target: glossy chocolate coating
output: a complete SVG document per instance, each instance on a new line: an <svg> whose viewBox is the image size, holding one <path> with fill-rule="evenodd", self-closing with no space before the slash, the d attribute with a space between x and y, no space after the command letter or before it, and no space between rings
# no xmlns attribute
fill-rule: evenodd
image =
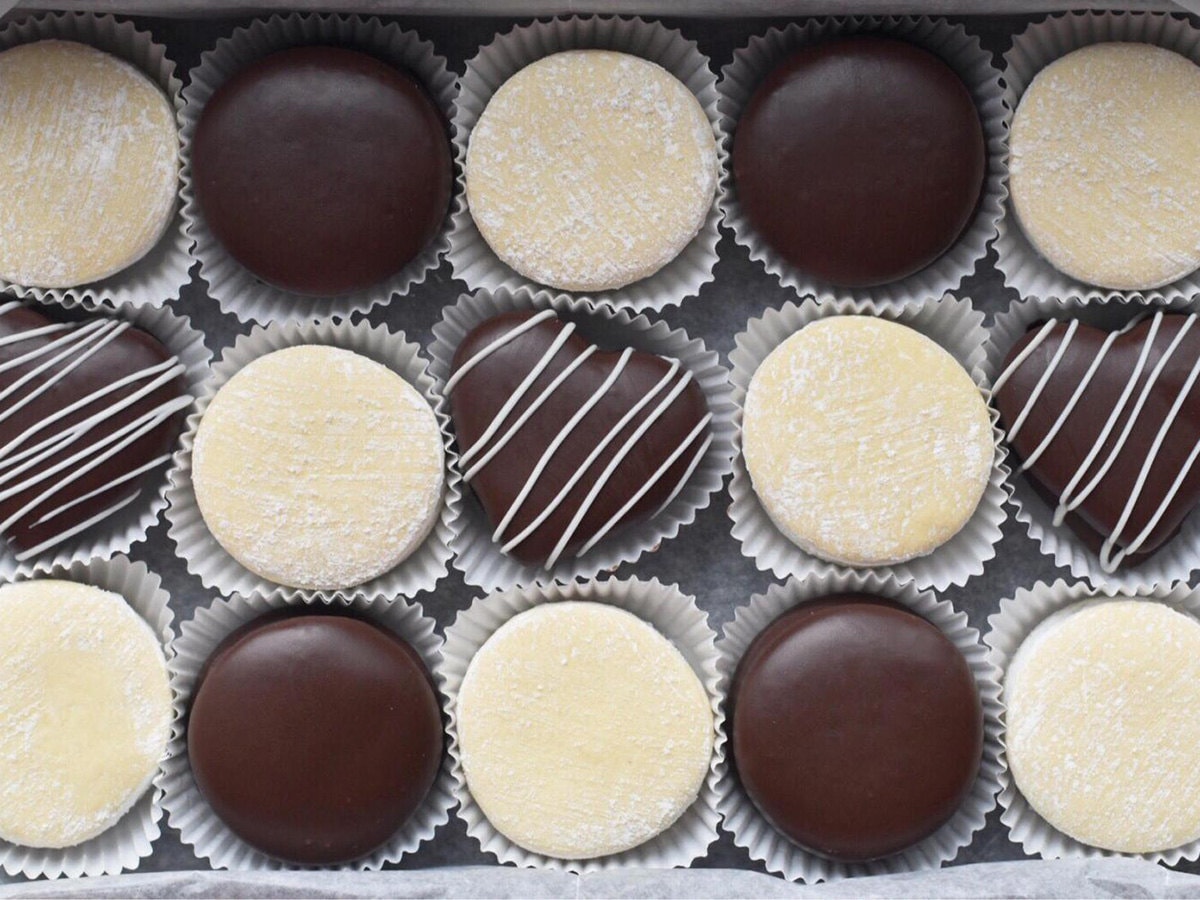
<svg viewBox="0 0 1200 900"><path fill-rule="evenodd" d="M420 805L435 780L442 759L443 735L440 707L428 673L415 651L392 633L370 623L339 615L268 616L236 631L219 646L205 666L190 709L187 738L191 768L201 793L226 825L252 846L286 862L319 865L342 863L369 854L392 836Z"/></svg>
<svg viewBox="0 0 1200 900"><path fill-rule="evenodd" d="M130 402L126 402L149 385L156 376L139 377L60 416L65 409L130 376L159 366L172 358L170 351L151 335L132 327L115 334L73 340L85 323L10 342L15 336L54 326L56 322L28 307L6 304L0 319L0 392L5 398L0 422L0 494L0 521L9 522L3 535L17 552L30 550L60 537L64 541L85 524L133 496L131 507L144 502L165 477L166 460L131 478L127 477L172 452L183 424L183 410L169 415L116 452L111 452L123 439L118 435L146 416L148 424L156 410L184 395L187 387L181 374ZM93 427L47 453L47 446L29 456L40 444L65 436L72 427L96 417ZM106 528L103 518L90 526L88 532ZM35 466L26 466L32 457L38 460Z"/></svg>
<svg viewBox="0 0 1200 900"><path fill-rule="evenodd" d="M371 287L402 269L437 233L447 212L453 168L446 126L439 111L417 80L366 54L334 47L302 47L276 52L240 71L216 91L203 110L191 150L194 191L211 231L231 255L263 281L303 295L334 295Z"/></svg>
<svg viewBox="0 0 1200 900"><path fill-rule="evenodd" d="M963 654L933 625L896 603L867 595L846 594L804 604L783 615L757 636L740 663L730 696L733 760L742 786L765 817L789 839L820 855L847 862L865 861L895 853L927 837L952 816L974 784L982 754L982 711L974 679Z"/></svg>
<svg viewBox="0 0 1200 900"><path fill-rule="evenodd" d="M901 279L929 265L954 244L975 213L987 163L982 127L970 92L953 70L938 57L907 42L876 37L852 37L801 48L777 66L754 93L736 127L732 157L734 183L743 210L766 242L791 264L823 280L848 287L877 285Z"/></svg>
<svg viewBox="0 0 1200 900"><path fill-rule="evenodd" d="M1101 482L1064 521L1096 553L1116 528L1166 417L1200 355L1200 328L1193 324L1169 358L1124 445ZM1117 337L1060 431L1025 474L1052 508L1094 446L1129 383L1151 326L1149 317ZM1019 461L1027 458L1044 440L1100 351L1109 332L1081 323L1067 349L1010 446ZM1193 386L1157 452L1139 496L1115 544L1121 548L1142 533L1156 513L1200 438L1200 389ZM1063 322L1038 346L994 395L1005 432L1016 420L1061 345L1068 324ZM1078 487L1089 484L1111 453L1147 380L1188 319L1184 314L1164 315L1132 394ZM1176 494L1140 549L1123 560L1126 567L1144 560L1170 540L1200 499L1200 466L1192 465ZM1022 351L1041 326L1036 325L1010 349L1004 368Z"/></svg>
<svg viewBox="0 0 1200 900"><path fill-rule="evenodd" d="M544 403L509 443L470 483L493 527L501 522L548 446L613 371L619 351L593 353ZM553 500L615 424L667 374L671 363L661 357L636 351L610 389L560 445L504 535L519 535ZM493 353L464 376L449 396L460 453L472 448L565 326L560 320L551 317ZM693 379L621 462L583 518L562 559L570 557L640 489L708 413L705 395ZM645 409L622 428L552 514L511 552L515 558L529 565L544 562L555 548L585 499L620 448L647 418ZM622 524L647 518L667 501L686 474L707 435L702 429L665 472L621 519ZM452 372L503 334L534 315L529 312L510 312L488 319L470 332L455 351ZM516 421L533 400L591 343L575 331L506 418L506 425ZM664 389L647 408L651 409L669 393Z"/></svg>

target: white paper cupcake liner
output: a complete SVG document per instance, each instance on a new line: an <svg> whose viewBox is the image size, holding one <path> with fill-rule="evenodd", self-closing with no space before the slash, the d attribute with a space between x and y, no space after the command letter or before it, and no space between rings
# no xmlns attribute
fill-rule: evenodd
<svg viewBox="0 0 1200 900"><path fill-rule="evenodd" d="M145 256L125 269L100 281L68 288L45 288L20 285L0 279L0 291L19 297L88 308L160 306L169 300L179 297L182 287L190 282L191 241L184 232L184 221L177 201L174 216L157 243ZM154 42L150 33L136 28L131 22L118 20L112 16L86 13L53 13L25 18L0 27L0 50L35 41L57 39L83 43L127 61L158 85L174 108L177 122L181 117L184 103L181 93L181 82L175 75L175 63L166 56L166 47Z"/></svg>
<svg viewBox="0 0 1200 900"><path fill-rule="evenodd" d="M803 551L778 529L756 495L741 450L742 411L751 379L759 366L776 347L805 325L826 317L851 314L872 315L901 323L932 339L955 357L985 393L989 384L982 368L985 359L983 314L973 310L970 300L946 296L939 300L885 307L868 301L835 300L819 303L810 299L797 304L790 302L778 310L769 310L760 318L750 320L745 331L738 335L730 359L737 416L736 452L729 513L733 523L732 533L760 570L773 572L778 578L850 570ZM996 449L989 482L973 515L958 533L928 555L890 566L869 567L879 575L893 574L900 582L913 580L917 587L942 590L951 585L960 585L983 571L984 563L993 558L1006 514L1003 506L1006 493L1005 482L1008 472L995 410L989 409Z"/></svg>
<svg viewBox="0 0 1200 900"><path fill-rule="evenodd" d="M36 567L67 566L75 562L108 557L128 551L132 545L144 539L148 530L158 521L159 514L167 505L167 468L164 464L147 480L144 497L75 536L30 559L19 561L8 543L0 539L0 578L27 577ZM203 334L192 327L189 318L163 307L125 305L112 312L101 310L96 313L125 320L153 336L178 358L184 368L185 392L198 398L203 383L208 379L212 355L205 345ZM51 307L37 311L56 319L57 312ZM72 312L62 317L64 321L88 317ZM184 413L189 416L196 408L194 402Z"/></svg>
<svg viewBox="0 0 1200 900"><path fill-rule="evenodd" d="M295 46L318 44L342 46L364 51L419 79L449 125L457 91L456 78L431 43L391 22L384 24L376 17L292 13L254 21L223 39L202 55L200 65L191 70L189 84L182 94L187 103L181 116L183 153L183 217L211 297L242 321L268 322L335 316L349 317L352 312L365 311L411 289L437 267L448 247L449 211L439 232L406 267L378 285L349 293L325 297L298 294L262 282L226 251L209 229L193 190L190 159L191 145L204 107L215 91L236 73L272 52Z"/></svg>
<svg viewBox="0 0 1200 900"><path fill-rule="evenodd" d="M462 499L447 413L418 345L407 340L403 332L392 333L382 326L326 320L303 323L275 323L265 327L257 326L225 350L202 389L194 412L189 416L179 451L175 454L169 477L167 520L171 523L168 532L191 573L198 576L206 587L225 593L277 595L307 600L343 595L377 598L411 597L420 591L432 589L448 570L450 547ZM192 452L197 430L212 398L231 377L255 359L284 348L308 344L326 345L349 350L388 367L419 391L431 405L441 429L445 459L445 482L442 506L437 520L424 542L394 568L362 584L339 590L310 590L279 585L258 576L240 564L220 545L205 523L198 506L192 482Z"/></svg>
<svg viewBox="0 0 1200 900"><path fill-rule="evenodd" d="M988 657L1002 683L1015 653L1036 626L1058 610L1086 600L1139 597L1164 603L1195 618L1200 618L1200 592L1184 583L1161 584L1151 588L1135 589L1110 585L1093 587L1084 582L1070 582L1060 579L1051 584L1039 581L1030 588L1017 590L1014 597L1001 600L998 612L988 618L989 629L984 639L990 649ZM1032 808L1016 786L1002 745L999 801L1002 808L1001 821L1009 828L1010 838L1028 853L1050 859L1065 858L1130 857L1171 865L1200 858L1200 840L1157 853L1125 854L1089 846L1055 829Z"/></svg>
<svg viewBox="0 0 1200 900"><path fill-rule="evenodd" d="M160 836L162 785L161 764L152 784L117 823L96 837L72 847L57 849L27 848L0 840L0 866L10 875L22 875L28 878L116 874L136 869L142 859L151 855L153 841ZM105 560L74 561L68 564L49 564L4 580L61 579L90 585L120 594L149 625L159 640L169 667L173 653L171 648L173 615L169 605L169 595L162 589L160 578L140 562L133 562L122 555Z"/></svg>
<svg viewBox="0 0 1200 900"><path fill-rule="evenodd" d="M1003 103L999 71L993 66L991 53L960 25L952 25L945 20L918 16L858 16L809 19L766 31L735 52L732 62L725 66L719 83L721 123L727 159L731 155L738 119L763 79L790 54L807 45L857 34L874 34L904 40L935 54L953 68L971 92L979 114L986 145L987 168L975 216L955 244L937 260L913 275L884 285L852 288L831 284L793 266L765 242L741 208L730 166L725 167L718 191L725 223L748 252L785 286L818 300L865 299L879 304L907 302L956 290L964 278L972 274L995 236L1003 211L1007 131L1011 112Z"/></svg>
<svg viewBox="0 0 1200 900"><path fill-rule="evenodd" d="M791 608L831 594L863 592L896 600L940 629L964 655L976 680L983 712L984 741L980 769L971 790L956 813L932 835L903 851L869 863L842 863L816 855L791 842L768 822L742 789L731 759L723 759L719 767L719 804L724 828L732 833L735 844L747 849L751 858L763 862L768 871L808 883L837 880L845 877L909 872L940 867L971 843L974 834L982 829L1000 788L1001 718L1000 687L978 632L967 624L967 614L955 610L951 603L910 583L901 585L893 576L874 573L826 572L777 584L738 609L718 644L723 695L727 698L740 660L757 635Z"/></svg>
<svg viewBox="0 0 1200 900"><path fill-rule="evenodd" d="M458 177L448 257L456 275L474 290L553 290L516 272L495 254L476 227L467 205L465 186L465 162L471 132L492 96L516 72L546 55L573 49L604 49L632 54L660 65L683 83L695 96L711 122L716 143L719 172L726 168L727 154L721 134L716 79L704 54L677 30L638 18L587 16L536 21L501 34L467 62L453 116ZM699 232L677 257L653 275L620 288L586 294L598 304L635 310L660 310L696 296L703 285L711 281L717 259L720 213L715 199Z"/></svg>
<svg viewBox="0 0 1200 900"><path fill-rule="evenodd" d="M675 586L632 578L621 580L586 581L513 589L480 597L448 627L438 669L448 701L451 767L459 816L466 824L467 834L478 841L482 850L495 856L500 863L584 873L621 868L680 868L703 856L717 836L717 773L724 757L724 731L715 636L694 598L684 594ZM491 825L473 798L467 784L457 739L457 697L473 656L499 628L516 615L540 604L572 600L605 603L633 613L670 640L691 666L707 691L714 719L713 757L697 799L674 824L653 839L624 852L583 860L567 860L530 852L514 844Z"/></svg>
<svg viewBox="0 0 1200 900"><path fill-rule="evenodd" d="M420 604L406 601L376 602L361 597L305 598L253 594L220 599L197 611L193 619L182 624L179 637L175 640L171 674L176 701L176 717L162 778L163 802L171 826L179 830L181 840L216 869L265 870L320 868L352 871L374 871L413 852L447 822L454 803L448 758L444 754L440 770L426 798L403 826L385 843L366 857L336 866L302 867L282 862L250 846L224 824L204 798L196 784L188 757L186 720L201 671L216 647L236 629L275 610L346 610L358 618L380 625L406 641L419 655L432 676L438 663L442 641L436 633L434 620L424 614ZM445 697L438 691L438 704L445 710Z"/></svg>
<svg viewBox="0 0 1200 900"><path fill-rule="evenodd" d="M590 302L565 295L521 290L514 293L502 290L461 295L456 303L445 308L441 319L434 327L430 369L441 395L450 376L454 353L466 334L483 321L501 313L521 309L554 309L562 319L579 323L581 335L605 348L626 347L680 360L703 391L713 417L708 428L713 440L684 487L657 516L620 528L583 556L562 558L551 570L525 564L503 553L491 536L494 530L473 492L468 489L453 528L454 565L468 583L488 590L589 577L634 560L672 538L712 501L730 470L734 451L735 429L728 370L720 364L718 354L684 332L627 311L593 306Z"/></svg>
<svg viewBox="0 0 1200 900"><path fill-rule="evenodd" d="M1151 557L1137 566L1109 573L1104 571L1096 554L1065 524L1053 525L1053 510L1036 492L1014 458L1010 466L1010 502L1018 521L1024 523L1031 538L1037 541L1043 553L1077 577L1088 579L1091 583L1144 591L1162 583L1188 579L1190 573L1200 567L1200 515L1189 515L1178 534ZM1032 324L1051 318L1062 319L1077 318L1086 323L1107 329L1118 329L1140 314L1160 308L1187 313L1200 311L1200 296L1189 302L1180 297L1148 307L1141 299L1107 296L1088 300L1031 299L1014 301L1008 310L995 316L986 347L987 357L984 368L989 385L1003 370L1005 356Z"/></svg>
<svg viewBox="0 0 1200 900"><path fill-rule="evenodd" d="M1189 20L1164 13L1091 11L1057 14L1031 25L1014 37L1011 49L1005 54L1004 99L1008 109L1015 111L1025 90L1037 74L1055 60L1083 46L1103 42L1133 42L1153 44L1178 53L1200 64L1200 31ZM997 266L1007 283L1025 297L1079 297L1091 300L1114 298L1130 295L1154 301L1190 298L1200 294L1200 269L1159 288L1138 292L1125 292L1089 285L1059 271L1040 255L1025 236L1009 200L1005 181L1005 214L1000 223L996 242Z"/></svg>

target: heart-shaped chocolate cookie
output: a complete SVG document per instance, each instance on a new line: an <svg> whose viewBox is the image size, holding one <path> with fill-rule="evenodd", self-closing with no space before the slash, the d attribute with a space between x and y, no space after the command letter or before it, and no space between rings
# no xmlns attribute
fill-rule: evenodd
<svg viewBox="0 0 1200 900"><path fill-rule="evenodd" d="M1011 349L992 390L1008 442L1034 487L1054 508L1055 525L1065 522L1097 555L1105 572L1137 564L1158 550L1177 533L1184 519L1200 500L1200 384L1200 322L1196 315L1157 312L1140 317L1118 332L1106 332L1075 320L1051 321L1033 327Z"/></svg>
<svg viewBox="0 0 1200 900"><path fill-rule="evenodd" d="M550 311L504 313L481 323L466 336L456 350L447 387L464 476L480 500L502 550L524 563L542 563L548 569L567 554L583 555L620 526L656 515L682 488L712 441L706 398L689 371L677 361L627 349L619 352L602 351L578 334L573 323L564 323Z"/></svg>
<svg viewBox="0 0 1200 900"><path fill-rule="evenodd" d="M99 318L76 323L56 322L17 302L0 304L0 529L20 560L31 558L92 527L134 502L157 483L181 427L183 412L193 399L185 393L182 364L154 338L119 319Z"/></svg>

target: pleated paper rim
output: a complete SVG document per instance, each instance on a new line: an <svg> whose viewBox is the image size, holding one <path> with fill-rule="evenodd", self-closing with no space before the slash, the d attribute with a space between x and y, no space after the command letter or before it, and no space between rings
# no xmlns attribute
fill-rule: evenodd
<svg viewBox="0 0 1200 900"><path fill-rule="evenodd" d="M505 590L480 597L446 629L446 639L437 671L448 699L451 768L454 779L453 793L459 804L458 817L465 822L467 834L477 841L482 851L494 855L499 862L526 867L585 873L622 868L682 868L703 856L717 837L717 774L724 755L724 733L715 634L708 626L706 614L699 608L694 597L683 594L677 586L635 578L592 580ZM626 610L648 623L676 646L704 685L713 715L713 752L708 772L696 800L671 826L654 838L621 853L583 860L568 860L531 852L516 845L491 825L471 795L462 763L457 734L457 699L472 658L494 632L513 617L540 604L571 600L605 603Z"/></svg>
<svg viewBox="0 0 1200 900"><path fill-rule="evenodd" d="M728 370L721 364L719 355L683 331L627 310L596 306L589 301L560 293L497 290L462 294L455 303L444 308L442 318L433 327L430 371L443 395L456 349L469 330L490 317L513 310L554 309L562 318L581 323L581 334L606 346L625 346L678 359L692 372L713 416L709 428L713 441L685 486L664 509L650 519L622 527L581 557L561 559L550 572L536 565L526 565L503 553L491 537L493 531L475 495L468 489L454 524L454 565L469 584L489 590L590 577L637 559L678 535L713 500L731 469L735 436L734 414Z"/></svg>
<svg viewBox="0 0 1200 900"><path fill-rule="evenodd" d="M754 372L774 349L799 329L819 319L840 315L871 315L906 325L932 339L955 357L987 397L990 384L982 368L985 360L983 314L974 310L969 299L944 298L899 306L881 305L865 300L844 300L790 302L749 321L746 330L737 335L730 357L737 427L733 478L730 485L732 534L760 570L780 578L865 570L915 583L918 588L944 589L965 584L972 577L982 573L985 563L994 558L1005 514L1007 469L996 410L989 408L995 452L988 482L973 515L958 533L929 554L889 566L849 567L831 563L801 549L777 528L754 491L741 449L743 407Z"/></svg>
<svg viewBox="0 0 1200 900"><path fill-rule="evenodd" d="M462 496L448 416L419 345L408 340L403 332L391 332L385 326L321 319L308 322L277 323L255 327L224 351L201 390L169 472L170 487L166 490L168 534L191 573L199 577L206 587L224 593L278 595L306 600L325 599L343 595L378 598L412 597L421 591L432 590L447 572ZM363 583L340 589L303 589L277 584L249 571L221 546L205 523L196 500L192 477L192 456L197 430L212 398L231 377L256 358L297 345L325 345L349 350L387 367L419 391L432 408L441 431L445 477L442 505L436 522L423 542L392 569Z"/></svg>
<svg viewBox="0 0 1200 900"><path fill-rule="evenodd" d="M95 282L68 288L46 288L23 285L0 279L0 292L21 298L92 310L105 309L157 307L180 296L182 288L190 282L191 240L186 234L181 205L177 197L173 216L157 242L143 257L121 271ZM59 12L39 14L0 26L0 50L40 40L58 39L83 43L122 59L144 74L162 90L174 110L176 126L180 128L184 103L181 93L182 83L175 73L175 63L167 56L165 46L154 42L151 34L136 27L133 23L105 14Z"/></svg>
<svg viewBox="0 0 1200 900"><path fill-rule="evenodd" d="M403 30L394 22L383 23L378 17L316 13L290 13L257 19L218 41L215 47L202 54L200 64L191 70L181 120L182 160L182 213L210 296L241 321L262 323L340 316L371 309L409 291L438 267L449 246L450 208L437 234L405 267L377 285L344 294L318 297L294 293L262 282L225 250L208 227L194 192L191 161L192 142L205 105L217 89L240 70L272 52L300 45L329 44L364 51L403 71L413 74L422 84L450 128L458 80L448 68L446 59L434 52L434 45L411 30Z"/></svg>
<svg viewBox="0 0 1200 900"><path fill-rule="evenodd" d="M444 753L439 773L421 805L391 838L367 856L341 865L304 867L286 863L251 847L223 823L199 791L189 764L186 719L200 673L215 648L236 629L275 610L325 609L352 612L355 617L378 624L405 640L419 655L432 676L439 661L442 640L436 633L434 620L424 614L421 604L411 601L376 602L364 597L306 597L252 594L245 596L235 594L196 611L194 618L183 624L173 646L171 678L176 701L176 719L161 782L164 793L162 803L171 826L179 830L180 840L214 868L244 871L263 871L304 868L346 871L377 871L386 864L398 862L432 838L439 827L448 822L454 803L448 757ZM445 710L445 695L437 690L438 705Z"/></svg>
<svg viewBox="0 0 1200 900"><path fill-rule="evenodd" d="M141 860L153 854L152 844L161 834L163 760L156 769L150 785L116 824L92 839L71 847L58 849L28 848L0 840L0 866L10 875L51 878L108 875L137 870ZM13 576L5 576L5 582L35 579L61 579L95 586L121 595L148 624L160 643L168 670L172 662L173 614L169 605L170 596L162 587L161 579L141 562L134 562L121 554L108 559L77 560L65 564L49 563ZM173 708L178 715L177 698L172 690Z"/></svg>
<svg viewBox="0 0 1200 900"><path fill-rule="evenodd" d="M955 70L971 93L980 117L987 152L987 167L978 205L972 220L951 248L924 269L897 281L878 286L849 288L823 281L789 263L761 237L741 207L733 180L732 165L725 166L718 190L725 225L733 231L736 240L769 273L802 296L812 296L821 301L867 300L877 304L903 304L957 290L963 279L972 274L998 232L1006 194L1007 138L1011 112L1004 102L1000 74L978 37L942 18L922 16L851 16L811 18L753 36L723 69L719 85L721 124L727 160L731 158L737 122L763 78L794 50L822 41L862 34L873 34L908 41L938 56Z"/></svg>
<svg viewBox="0 0 1200 900"><path fill-rule="evenodd" d="M716 81L707 56L677 30L639 17L577 16L531 22L498 35L467 62L454 112L454 139L458 174L448 256L456 276L473 290L504 291L557 291L521 275L500 260L474 224L466 201L465 164L471 132L492 96L505 81L523 67L555 52L577 49L603 49L632 54L658 64L680 80L697 99L713 128L719 177L726 167L727 155L721 131ZM716 192L702 227L678 255L656 273L620 288L597 292L573 292L573 296L589 299L594 305L638 311L665 309L695 297L713 277L721 217Z"/></svg>
<svg viewBox="0 0 1200 900"><path fill-rule="evenodd" d="M949 861L972 842L974 834L983 829L1001 786L1001 718L1000 687L977 630L969 626L966 614L956 610L950 602L888 574L829 571L787 580L784 584L776 584L738 608L718 644L722 691L727 700L739 662L757 635L787 611L802 604L834 594L861 592L894 599L937 627L965 656L978 688L983 714L983 752L979 772L969 794L954 815L933 834L903 851L875 861L851 864L826 859L793 843L767 821L740 786L732 759L723 759L719 773L720 808L724 828L732 833L735 844L746 849L751 858L762 862L770 872L807 883L837 880L848 877L890 874L936 868Z"/></svg>
<svg viewBox="0 0 1200 900"><path fill-rule="evenodd" d="M1150 588L1134 588L1112 585L1092 586L1083 581L1070 582L1059 578L1051 584L1039 580L1030 588L1019 588L1012 597L1001 600L998 611L988 618L989 629L984 639L989 649L988 657L1002 684L1013 657L1034 628L1052 614L1075 603L1094 598L1142 598L1161 602L1200 619L1200 590L1191 588L1185 582L1163 583ZM1049 859L1123 857L1170 865L1200 860L1200 839L1161 852L1132 854L1099 849L1083 843L1054 828L1034 810L1018 789L1009 767L1002 732L1000 789L1001 822L1009 828L1009 837L1027 853Z"/></svg>

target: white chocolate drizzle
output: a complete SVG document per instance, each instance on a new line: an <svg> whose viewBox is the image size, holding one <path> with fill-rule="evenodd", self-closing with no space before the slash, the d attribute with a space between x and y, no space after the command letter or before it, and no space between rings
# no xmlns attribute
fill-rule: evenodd
<svg viewBox="0 0 1200 900"><path fill-rule="evenodd" d="M1113 446L1092 473L1093 467L1126 408L1144 371L1165 313L1155 311L1131 373L1096 439L1059 496L1053 520L1056 526L1100 488L1134 431L1141 414L1174 353L1195 323L1198 315L1191 313L1150 371ZM1165 513L1200 455L1200 442L1195 445L1144 528L1118 550L1117 545L1138 502L1164 442L1200 374L1200 356L1196 357L1181 389L1177 393L1150 446L1115 526L1102 545L1099 558L1103 571L1113 573L1130 554L1137 554ZM1143 314L1121 329L1108 335L1075 390L1037 447L1024 460L1017 471L1024 472L1034 465L1074 412L1115 340L1146 318ZM1045 385L1052 379L1076 333L1079 321L1073 320L1067 325L1060 344L1006 435L1012 442L1041 398ZM992 391L994 396L1061 322L1048 320L995 381ZM1090 475L1084 487L1078 487Z"/></svg>
<svg viewBox="0 0 1200 900"><path fill-rule="evenodd" d="M508 554L533 534L562 504L603 453L660 395L666 395L648 412L599 475L543 566L549 571L557 563L618 467L688 386L694 376L676 360L670 360L668 372L609 429L556 494L520 533L505 540L505 534L558 452L585 417L606 397L625 369L634 351L629 347L619 355L608 375L557 433L542 454L491 536ZM511 395L499 409L474 445L462 452L462 464L472 463L463 476L469 484L520 431L532 416L559 390L599 348L591 344L543 389L497 439L498 435L514 410L558 354L576 327L568 322ZM713 416L709 411L655 471L602 527L586 538L576 556L582 556L618 526L625 515L658 482L708 427ZM447 382L445 392L448 397L464 376L490 355L556 314L549 309L513 326L465 361ZM713 440L709 433L694 454L684 474L654 515L662 511L682 490Z"/></svg>
<svg viewBox="0 0 1200 900"><path fill-rule="evenodd" d="M185 368L175 356L167 360L123 376L49 414L0 447L0 501L40 487L34 497L0 523L0 531L7 531L31 516L30 527L46 524L90 499L129 484L130 492L86 521L64 525L63 529L38 545L15 554L18 560L29 559L88 528L134 502L141 493L139 476L167 462L167 453L114 477L99 488L46 509L68 487L125 450L164 421L189 406L193 398L186 394L171 398L108 433L95 434L98 429L153 392L184 374ZM116 319L97 319L79 325L59 324L21 331L0 339L0 347L8 347L36 338L54 337L49 341L0 365L0 380L9 370L31 365L33 369L0 388L0 423L62 385L75 370L132 326ZM110 402L102 409L71 425L59 425L74 413L107 398ZM0 318L21 307L18 302L0 304ZM46 464L55 456L63 457L51 466Z"/></svg>

